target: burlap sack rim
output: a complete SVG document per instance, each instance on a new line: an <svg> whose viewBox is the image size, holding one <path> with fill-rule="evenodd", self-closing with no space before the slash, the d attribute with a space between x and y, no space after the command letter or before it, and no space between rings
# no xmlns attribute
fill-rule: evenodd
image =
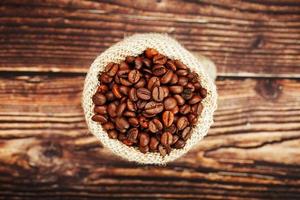
<svg viewBox="0 0 300 200"><path fill-rule="evenodd" d="M213 79L209 77L208 73L205 71L205 67L202 63L202 58L204 63L207 61L205 57L196 58L175 40L165 34L150 33L146 34L136 34L125 39L117 43L109 48L96 58L92 64L87 74L85 81L83 93L82 104L89 130L101 141L103 145L117 155L129 161L133 161L146 164L164 164L174 160L186 153L202 139L207 133L209 128L213 122L213 114L217 107L217 96L216 87ZM193 130L191 138L186 143L185 147L182 149L173 149L170 154L163 157L158 153L151 152L144 154L133 147L129 147L117 140L110 139L107 134L102 128L100 124L90 120L93 115L93 106L92 97L95 93L99 83L98 79L98 75L108 63L113 62L119 63L125 59L127 55L136 56L142 53L147 48L153 48L172 59L176 59L180 60L190 68L198 73L200 77L200 83L207 91L207 97L202 101L204 108L197 125Z"/></svg>

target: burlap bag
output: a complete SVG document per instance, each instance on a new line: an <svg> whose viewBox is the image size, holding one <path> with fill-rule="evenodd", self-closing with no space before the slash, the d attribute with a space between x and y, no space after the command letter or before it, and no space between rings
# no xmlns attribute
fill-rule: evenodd
<svg viewBox="0 0 300 200"><path fill-rule="evenodd" d="M207 133L209 128L213 122L213 112L215 111L217 103L217 94L214 82L216 72L214 64L204 57L196 57L188 51L176 41L170 37L164 34L148 33L150 34L138 34L128 37L117 43L98 56L92 64L87 74L84 87L83 94L82 104L84 111L86 120L90 131L94 135L101 141L104 146L108 148L117 155L127 160L148 164L164 164L178 158L187 152L201 140ZM93 108L92 96L94 95L99 84L98 77L99 73L104 70L104 68L108 63L113 62L119 63L124 60L128 56L136 56L142 53L147 48L153 48L157 50L162 54L172 59L176 59L180 60L192 70L197 72L200 76L200 82L203 87L207 89L207 97L202 101L204 108L197 125L193 130L191 138L186 143L185 147L182 149L173 149L170 154L163 157L158 153L151 152L144 154L134 147L129 147L115 139L110 139L107 134L102 128L100 124L93 121L91 119L94 113Z"/></svg>

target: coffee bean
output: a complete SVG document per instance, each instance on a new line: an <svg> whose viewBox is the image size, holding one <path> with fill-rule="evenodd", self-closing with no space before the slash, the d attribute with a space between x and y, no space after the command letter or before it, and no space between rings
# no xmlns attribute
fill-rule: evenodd
<svg viewBox="0 0 300 200"><path fill-rule="evenodd" d="M171 126L166 128L165 127L165 131L167 131L171 133L171 134L175 134L177 130L177 129L175 124L171 124ZM175 118L175 117L174 116L174 118Z"/></svg>
<svg viewBox="0 0 300 200"><path fill-rule="evenodd" d="M178 83L178 79L179 79L177 74L173 73L173 75L170 82L168 82L172 85L174 85Z"/></svg>
<svg viewBox="0 0 300 200"><path fill-rule="evenodd" d="M131 140L126 139L122 141L125 145L130 146L134 145L133 144L133 142L129 141Z"/></svg>
<svg viewBox="0 0 300 200"><path fill-rule="evenodd" d="M146 67L150 68L148 67L151 67L151 63L152 64L150 59L146 58L143 58L143 63ZM150 70L150 72L151 72L151 71Z"/></svg>
<svg viewBox="0 0 300 200"><path fill-rule="evenodd" d="M126 63L130 64L134 62L135 58L134 56L127 56L125 62L126 60Z"/></svg>
<svg viewBox="0 0 300 200"><path fill-rule="evenodd" d="M141 69L143 64L143 58L139 57L138 57L134 60L135 66L136 69Z"/></svg>
<svg viewBox="0 0 300 200"><path fill-rule="evenodd" d="M188 78L183 76L182 76L180 77L179 77L178 81L178 85L182 86L186 86L188 83Z"/></svg>
<svg viewBox="0 0 300 200"><path fill-rule="evenodd" d="M148 102L145 106L145 112L149 114L158 114L163 111L164 107L162 103L157 103L159 102L150 101L152 102Z"/></svg>
<svg viewBox="0 0 300 200"><path fill-rule="evenodd" d="M129 125L128 121L124 118L122 117L118 117L120 118L116 118L116 123L115 121L117 128L122 129L128 129L130 125Z"/></svg>
<svg viewBox="0 0 300 200"><path fill-rule="evenodd" d="M174 115L178 113L179 112L179 108L180 107L176 106L174 108L170 110Z"/></svg>
<svg viewBox="0 0 300 200"><path fill-rule="evenodd" d="M102 124L103 129L107 130L111 130L115 128L113 123L112 122L109 122Z"/></svg>
<svg viewBox="0 0 300 200"><path fill-rule="evenodd" d="M128 95L130 100L134 102L138 101L137 92L137 91L135 88L131 88Z"/></svg>
<svg viewBox="0 0 300 200"><path fill-rule="evenodd" d="M103 124L107 122L107 118L103 115L97 114L93 116L92 119L93 121L98 122L101 124Z"/></svg>
<svg viewBox="0 0 300 200"><path fill-rule="evenodd" d="M182 132L181 137L182 135L183 140L185 140L185 141L191 137L191 127L186 127Z"/></svg>
<svg viewBox="0 0 300 200"><path fill-rule="evenodd" d="M178 76L184 76L188 75L188 71L183 69L179 69L181 70L177 70L176 73Z"/></svg>
<svg viewBox="0 0 300 200"><path fill-rule="evenodd" d="M170 86L169 88L170 92L171 92L175 94L179 94L183 92L183 87L178 85L173 85L175 86Z"/></svg>
<svg viewBox="0 0 300 200"><path fill-rule="evenodd" d="M107 110L109 115L109 116L113 118L117 116L117 111L116 113L117 107L118 106L114 103L110 103L108 106Z"/></svg>
<svg viewBox="0 0 300 200"><path fill-rule="evenodd" d="M187 117L183 116L179 118L177 122L177 126L178 130L182 130L189 125L189 121L188 121Z"/></svg>
<svg viewBox="0 0 300 200"><path fill-rule="evenodd" d="M178 105L180 106L185 104L185 101L182 96L181 96L177 94L175 95L174 96L175 100L176 99Z"/></svg>
<svg viewBox="0 0 300 200"><path fill-rule="evenodd" d="M187 69L187 66L180 61L179 60L175 60L174 64L175 64L178 69Z"/></svg>
<svg viewBox="0 0 300 200"><path fill-rule="evenodd" d="M144 88L138 88L137 91L137 97L143 100L149 100L151 97L151 93L148 89Z"/></svg>
<svg viewBox="0 0 300 200"><path fill-rule="evenodd" d="M195 88L193 84L191 83L189 83L184 87L187 88L191 89L192 92L196 91L195 90Z"/></svg>
<svg viewBox="0 0 300 200"><path fill-rule="evenodd" d="M139 119L140 126L145 129L148 128L149 124L149 122L144 116L140 116Z"/></svg>
<svg viewBox="0 0 300 200"><path fill-rule="evenodd" d="M153 59L153 63L156 64L164 65L167 61L167 58L164 56L160 54L158 54L154 56Z"/></svg>
<svg viewBox="0 0 300 200"><path fill-rule="evenodd" d="M170 60L169 59L166 63L166 66L170 69L174 71L178 70L177 69L176 65L174 64L175 63Z"/></svg>
<svg viewBox="0 0 300 200"><path fill-rule="evenodd" d="M119 80L122 85L126 86L130 86L133 84L125 78L120 78Z"/></svg>
<svg viewBox="0 0 300 200"><path fill-rule="evenodd" d="M189 114L187 113L191 112L191 106L186 104L182 106L181 106L179 110L180 113L184 115Z"/></svg>
<svg viewBox="0 0 300 200"><path fill-rule="evenodd" d="M128 132L128 137L127 137L129 141L133 142L134 143L138 142L137 141L138 136L139 132L137 128L131 128Z"/></svg>
<svg viewBox="0 0 300 200"><path fill-rule="evenodd" d="M162 87L164 91L165 97L168 97L169 95L169 91L168 87L164 86L162 86Z"/></svg>
<svg viewBox="0 0 300 200"><path fill-rule="evenodd" d="M106 102L106 98L103 94L97 93L92 97L92 99L94 104L97 105L104 105Z"/></svg>
<svg viewBox="0 0 300 200"><path fill-rule="evenodd" d="M200 103L193 105L192 108L192 112L197 115L201 115L203 109L203 105Z"/></svg>
<svg viewBox="0 0 300 200"><path fill-rule="evenodd" d="M132 117L128 119L129 124L133 127L138 127L139 126L139 122L137 118L136 117Z"/></svg>
<svg viewBox="0 0 300 200"><path fill-rule="evenodd" d="M95 106L94 108L94 112L99 114L103 115L107 114L107 106Z"/></svg>
<svg viewBox="0 0 300 200"><path fill-rule="evenodd" d="M148 102L149 101L139 100L138 100L137 104L136 104L138 109L140 110L144 109L146 105Z"/></svg>
<svg viewBox="0 0 300 200"><path fill-rule="evenodd" d="M160 81L158 77L153 76L153 77L150 78L148 82L148 85L147 86L148 90L152 91L154 87L156 87L160 86Z"/></svg>
<svg viewBox="0 0 300 200"><path fill-rule="evenodd" d="M202 98L205 98L207 95L207 90L203 88L200 89L200 94Z"/></svg>
<svg viewBox="0 0 300 200"><path fill-rule="evenodd" d="M139 146L139 148L140 152L145 153L149 152L149 146Z"/></svg>
<svg viewBox="0 0 300 200"><path fill-rule="evenodd" d="M153 133L155 133L163 129L163 125L162 124L159 120L155 118L156 119L151 120L149 123L149 130Z"/></svg>
<svg viewBox="0 0 300 200"><path fill-rule="evenodd" d="M170 127L174 121L174 114L170 111L164 111L162 117L163 124L167 127Z"/></svg>
<svg viewBox="0 0 300 200"><path fill-rule="evenodd" d="M112 88L112 92L116 98L122 98L122 94L121 93L118 85L117 84L113 84Z"/></svg>
<svg viewBox="0 0 300 200"><path fill-rule="evenodd" d="M195 95L187 102L190 104L195 104L199 103L202 99L200 96L196 95Z"/></svg>
<svg viewBox="0 0 300 200"><path fill-rule="evenodd" d="M185 145L185 141L184 141L180 139L174 144L174 148L179 149L183 148Z"/></svg>
<svg viewBox="0 0 300 200"><path fill-rule="evenodd" d="M189 114L188 117L188 119L191 125L196 125L198 120L196 115L194 114Z"/></svg>
<svg viewBox="0 0 300 200"><path fill-rule="evenodd" d="M156 151L158 147L159 143L160 142L156 139L158 138L152 137L151 136L149 146L152 151Z"/></svg>
<svg viewBox="0 0 300 200"><path fill-rule="evenodd" d="M138 82L139 81L141 76L139 71L137 70L131 70L128 75L128 79L132 84L133 82L133 84Z"/></svg>
<svg viewBox="0 0 300 200"><path fill-rule="evenodd" d="M142 78L133 86L136 88L144 88L146 85L147 84L145 79L143 78Z"/></svg>
<svg viewBox="0 0 300 200"><path fill-rule="evenodd" d="M152 70L153 75L157 76L161 76L165 74L167 71L167 69L162 65L155 65Z"/></svg>
<svg viewBox="0 0 300 200"><path fill-rule="evenodd" d="M171 97L167 97L164 101L164 106L165 110L172 110L173 108L177 106L177 102L175 98Z"/></svg>
<svg viewBox="0 0 300 200"><path fill-rule="evenodd" d="M158 147L159 153L160 151L161 156L163 156L163 157L167 155L167 151L165 147L163 145L159 145Z"/></svg>
<svg viewBox="0 0 300 200"><path fill-rule="evenodd" d="M115 76L118 71L119 67L119 65L114 63L109 63L105 68L105 73L106 71L107 75L112 77Z"/></svg>
<svg viewBox="0 0 300 200"><path fill-rule="evenodd" d="M179 139L180 137L177 135L173 135L173 137L172 144L170 145L172 145L176 143Z"/></svg>
<svg viewBox="0 0 300 200"><path fill-rule="evenodd" d="M161 78L160 81L162 84L166 84L170 82L172 78L174 73L173 72L172 70L168 70Z"/></svg>
<svg viewBox="0 0 300 200"><path fill-rule="evenodd" d="M136 117L136 113L131 111L124 111L123 114L123 116L130 117Z"/></svg>
<svg viewBox="0 0 300 200"><path fill-rule="evenodd" d="M120 78L124 78L124 79L128 78L128 75L130 71L129 67L128 69L120 69L117 73L117 74Z"/></svg>
<svg viewBox="0 0 300 200"><path fill-rule="evenodd" d="M147 48L145 51L145 56L150 59L151 59L156 55L158 54L158 51L152 48Z"/></svg>
<svg viewBox="0 0 300 200"><path fill-rule="evenodd" d="M148 145L150 141L149 135L147 133L143 132L141 134L140 132L139 138L139 142L140 146L142 146L143 147Z"/></svg>
<svg viewBox="0 0 300 200"><path fill-rule="evenodd" d="M99 87L98 85L97 91L98 93L102 93L103 94L107 92L108 91L108 87L105 85L100 85Z"/></svg>
<svg viewBox="0 0 300 200"><path fill-rule="evenodd" d="M109 137L109 138L113 139L117 139L118 137L118 132L115 130L111 130L107 132Z"/></svg>
<svg viewBox="0 0 300 200"><path fill-rule="evenodd" d="M126 105L128 110L131 111L135 112L137 109L137 107L135 103L129 99L127 99Z"/></svg>
<svg viewBox="0 0 300 200"><path fill-rule="evenodd" d="M152 92L152 96L153 100L157 101L158 102L162 102L165 97L165 95L164 91L162 87L155 87Z"/></svg>
<svg viewBox="0 0 300 200"><path fill-rule="evenodd" d="M111 82L113 78L106 74L107 73L103 73L101 74L99 79L102 84L109 83Z"/></svg>
<svg viewBox="0 0 300 200"><path fill-rule="evenodd" d="M161 137L161 144L166 147L171 145L173 140L173 135L169 132L164 132Z"/></svg>
<svg viewBox="0 0 300 200"><path fill-rule="evenodd" d="M192 90L188 88L184 88L182 93L181 96L186 100L188 100L192 98L193 94Z"/></svg>
<svg viewBox="0 0 300 200"><path fill-rule="evenodd" d="M123 141L126 139L127 139L125 132L126 132L126 129L124 129L123 132L119 133L118 136L118 140Z"/></svg>

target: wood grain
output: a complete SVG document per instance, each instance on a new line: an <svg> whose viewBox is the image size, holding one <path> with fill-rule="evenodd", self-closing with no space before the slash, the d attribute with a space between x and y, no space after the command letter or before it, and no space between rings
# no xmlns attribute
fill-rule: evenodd
<svg viewBox="0 0 300 200"><path fill-rule="evenodd" d="M112 199L116 198L131 199L268 199L300 199L300 193L300 84L299 80L279 79L219 79L217 83L219 94L219 107L215 115L215 123L207 136L196 148L180 159L165 166L144 166L122 161L100 145L98 141L88 133L80 104L80 100L84 77L79 75L53 75L25 74L13 75L1 74L0 88L0 196L5 199L10 198L77 199Z"/></svg>
<svg viewBox="0 0 300 200"><path fill-rule="evenodd" d="M177 39L190 50L197 54L201 54L209 57L217 64L219 76L274 77L300 77L300 2L295 0L283 1L238 1L234 0L218 1L180 1L174 0L152 1L100 1L56 0L47 1L35 0L5 0L0 2L0 71L67 72L85 73L95 57L107 48L124 37L134 33L157 32L167 33Z"/></svg>

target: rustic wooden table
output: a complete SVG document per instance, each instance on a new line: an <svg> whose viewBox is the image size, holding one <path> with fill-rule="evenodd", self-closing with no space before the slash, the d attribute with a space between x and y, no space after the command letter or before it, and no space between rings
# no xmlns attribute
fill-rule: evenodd
<svg viewBox="0 0 300 200"><path fill-rule="evenodd" d="M179 1L175 0L135 1L124 0L120 1L40 0L1 0L0 5L0 57L0 199L183 199L300 199L300 2L296 0L242 0L223 0ZM189 50L209 57L216 63L218 70L217 84L219 95L219 107L215 115L215 122L208 135L197 148L178 160L165 166L143 166L121 160L102 147L87 129L80 104L84 78L89 66L95 57L111 45L123 38L137 32L160 32L167 33L180 41Z"/></svg>

